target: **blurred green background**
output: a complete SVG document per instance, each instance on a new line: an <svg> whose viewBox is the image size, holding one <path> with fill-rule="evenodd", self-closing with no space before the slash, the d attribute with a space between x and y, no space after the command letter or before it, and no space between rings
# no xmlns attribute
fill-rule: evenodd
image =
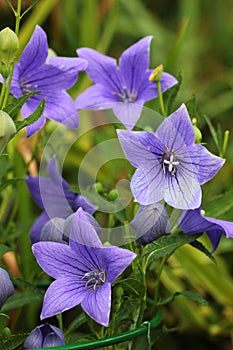
<svg viewBox="0 0 233 350"><path fill-rule="evenodd" d="M209 150L217 155L217 150L202 114L206 114L216 128L220 123L223 130L230 130L229 144L225 156L227 160L225 166L213 181L212 185L204 185L204 196L208 213L233 221L233 192L228 194L224 203L222 195L213 205L209 202L214 196L223 194L233 188L233 52L233 0L159 0L40 0L35 8L23 17L20 38L22 47L26 44L36 24L40 24L47 33L50 47L60 56L75 56L76 49L83 46L88 46L115 57L119 57L122 51L142 37L148 35L154 35L151 48L151 69L162 62L165 70L174 75L182 73L183 83L176 102L176 107L196 96L196 114L190 117L197 117L203 135L203 139L208 145ZM232 257L233 241L223 238L215 256L218 262L217 266L200 253L189 247L180 248L169 261L169 263L162 276L164 295L184 289L194 289L208 299L210 305L209 309L179 296L168 309L164 309L165 322L169 327L180 326L181 331L164 336L155 349L199 349L218 349L229 350L233 348L233 261ZM2 0L0 4L0 30L6 26L14 27L14 17ZM83 73L70 93L75 97L91 83ZM28 205L28 211L33 222L35 214ZM31 2L22 0L24 8ZM227 206L227 210L222 210L222 206Z"/></svg>

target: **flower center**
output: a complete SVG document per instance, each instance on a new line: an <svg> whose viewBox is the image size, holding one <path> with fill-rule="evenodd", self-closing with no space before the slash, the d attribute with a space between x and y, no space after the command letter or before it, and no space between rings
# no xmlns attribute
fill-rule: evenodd
<svg viewBox="0 0 233 350"><path fill-rule="evenodd" d="M38 90L38 88L37 84L32 84L25 82L23 81L25 80L20 80L20 90L22 95L33 92Z"/></svg>
<svg viewBox="0 0 233 350"><path fill-rule="evenodd" d="M86 284L85 282L85 287L90 287L94 290L96 290L96 288L101 286L106 280L106 275L104 271L95 270L97 271L92 271L85 273L82 279L87 279Z"/></svg>
<svg viewBox="0 0 233 350"><path fill-rule="evenodd" d="M177 160L174 153L170 151L166 150L162 157L162 165L164 173L165 175L166 171L169 171L173 177L174 176L175 176L177 168L176 166L179 164L179 160L178 162Z"/></svg>
<svg viewBox="0 0 233 350"><path fill-rule="evenodd" d="M137 97L137 93L131 92L128 91L127 87L123 87L122 91L120 92L113 92L113 95L115 95L119 97L120 101L120 102L127 103L131 103L135 101Z"/></svg>

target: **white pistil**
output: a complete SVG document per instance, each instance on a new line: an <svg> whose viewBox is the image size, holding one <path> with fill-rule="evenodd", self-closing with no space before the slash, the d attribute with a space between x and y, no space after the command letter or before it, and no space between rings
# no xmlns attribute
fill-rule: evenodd
<svg viewBox="0 0 233 350"><path fill-rule="evenodd" d="M171 153L170 158L169 160L165 159L163 160L163 164L166 165L168 165L168 171L172 173L173 177L174 176L176 171L176 167L179 163L179 162L174 160L174 155L172 154ZM165 172L165 166L164 168L164 174Z"/></svg>

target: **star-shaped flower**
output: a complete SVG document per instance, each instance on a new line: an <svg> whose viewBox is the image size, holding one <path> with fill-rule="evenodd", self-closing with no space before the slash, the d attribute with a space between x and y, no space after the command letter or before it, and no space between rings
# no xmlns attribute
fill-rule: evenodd
<svg viewBox="0 0 233 350"><path fill-rule="evenodd" d="M148 101L157 97L158 93L157 88L155 83L149 81L149 76L153 70L149 69L149 60L150 50L149 48L152 36L147 36L140 40L123 52L119 60L119 67L115 58L104 55L90 48L81 48L77 50L78 56L88 61L87 73L95 84L84 91L76 100L76 105L78 109L105 109L112 108L114 113L126 128L130 130L133 128L140 116L143 104ZM164 72L160 80L162 93L177 83L177 80L170 74Z"/></svg>
<svg viewBox="0 0 233 350"><path fill-rule="evenodd" d="M211 179L223 165L224 159L218 157L212 154L203 146L199 144L195 144L195 138L193 128L185 105L184 104L177 110L171 116L164 120L155 133L143 131L136 132L124 130L118 130L118 134L119 140L126 156L130 162L134 167L138 168L134 174L131 181L131 188L136 201L144 205L153 204L163 199L172 206L179 209L194 209L200 206L202 195L200 185Z"/></svg>
<svg viewBox="0 0 233 350"><path fill-rule="evenodd" d="M46 34L41 27L37 25L33 34L29 42L25 48L21 56L19 61L15 66L11 87L11 93L17 98L32 91L40 91L39 93L28 99L21 110L23 119L31 114L37 107L44 97L46 101L45 110L40 118L34 123L26 127L27 137L32 135L42 128L45 123L46 118L54 120L67 126L73 128L78 128L78 116L74 102L70 96L66 91L73 86L77 79L79 72L85 70L87 66L87 61L80 58L74 58L56 57L48 59L48 44Z"/></svg>
<svg viewBox="0 0 233 350"><path fill-rule="evenodd" d="M206 232L212 244L212 252L215 251L219 243L222 233L224 233L227 238L233 238L233 222L206 217L202 213L201 208L196 208L198 209L192 210L184 211L181 216L178 225L179 228L185 233L195 234L198 233Z"/></svg>
<svg viewBox="0 0 233 350"><path fill-rule="evenodd" d="M66 218L72 214L81 206L88 214L93 214L97 208L85 197L70 191L70 185L61 177L57 165L56 158L55 156L51 158L47 168L49 177L35 176L28 176L26 182L30 192L35 202L43 211L42 213L32 226L30 233L30 238L33 243L38 242L40 239L41 232L44 225L52 218Z"/></svg>
<svg viewBox="0 0 233 350"><path fill-rule="evenodd" d="M134 253L128 250L112 246L103 247L96 232L86 217L81 207L74 215L69 241L69 246L62 243L52 242L39 242L34 244L32 248L38 263L47 274L56 280L52 283L46 292L40 319L43 319L58 314L72 308L80 303L84 311L97 322L104 326L108 326L111 306L111 285L132 261L135 257Z"/></svg>

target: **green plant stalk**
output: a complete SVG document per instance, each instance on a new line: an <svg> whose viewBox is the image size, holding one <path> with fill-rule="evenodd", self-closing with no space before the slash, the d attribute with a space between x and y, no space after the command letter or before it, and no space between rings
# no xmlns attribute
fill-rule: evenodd
<svg viewBox="0 0 233 350"><path fill-rule="evenodd" d="M169 255L164 255L166 256L163 256L162 260L157 273L157 280L155 284L154 297L154 306L156 307L158 301L159 295L160 278L165 264L167 260L168 256Z"/></svg>
<svg viewBox="0 0 233 350"><path fill-rule="evenodd" d="M10 93L10 89L13 75L15 62L16 62L16 59L15 59L10 69L10 73L8 78L8 82L4 98L2 106L2 110L3 109L6 107L8 99ZM19 31L21 15L21 0L18 0L17 6L17 10L15 11L14 12L16 20L15 27L15 32L17 36L19 35Z"/></svg>
<svg viewBox="0 0 233 350"><path fill-rule="evenodd" d="M224 134L223 144L222 149L222 151L220 156L223 157L224 157L224 156L226 152L227 147L229 139L229 134L230 134L229 130L226 130Z"/></svg>
<svg viewBox="0 0 233 350"><path fill-rule="evenodd" d="M0 109L2 109L3 100L5 95L6 89L6 87L7 79L4 79L1 91L0 100Z"/></svg>
<svg viewBox="0 0 233 350"><path fill-rule="evenodd" d="M162 92L161 87L160 81L156 82L158 92L158 96L159 100L160 108L162 114L166 119L166 114L164 105L163 96Z"/></svg>
<svg viewBox="0 0 233 350"><path fill-rule="evenodd" d="M62 313L56 315L58 321L58 325L61 330L63 331L63 322Z"/></svg>
<svg viewBox="0 0 233 350"><path fill-rule="evenodd" d="M136 327L139 327L142 323L144 315L144 312L146 307L147 289L146 269L146 262L144 256L142 259L141 268L142 278L142 282L145 287L145 293L141 301L140 310L140 311L136 325Z"/></svg>

